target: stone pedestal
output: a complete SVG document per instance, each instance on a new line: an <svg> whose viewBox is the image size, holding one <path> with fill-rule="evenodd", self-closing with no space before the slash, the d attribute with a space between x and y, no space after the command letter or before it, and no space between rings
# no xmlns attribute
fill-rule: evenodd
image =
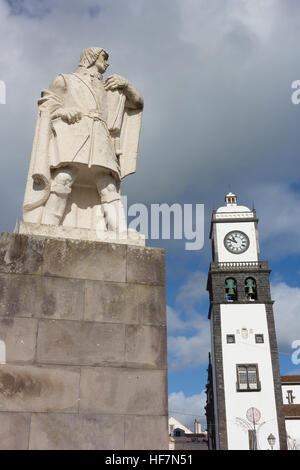
<svg viewBox="0 0 300 470"><path fill-rule="evenodd" d="M0 241L0 341L4 342L6 351L6 363L0 366L0 449L168 449L166 331L164 251L159 249L86 241L57 239L31 235L4 233Z"/></svg>

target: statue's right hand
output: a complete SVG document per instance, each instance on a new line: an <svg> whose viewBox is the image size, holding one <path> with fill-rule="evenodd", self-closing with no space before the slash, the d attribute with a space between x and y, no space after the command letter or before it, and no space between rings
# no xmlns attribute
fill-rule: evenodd
<svg viewBox="0 0 300 470"><path fill-rule="evenodd" d="M75 122L79 122L82 117L82 112L77 110L73 108L59 108L53 113L52 118L53 119L60 117L61 119L69 124L74 124Z"/></svg>

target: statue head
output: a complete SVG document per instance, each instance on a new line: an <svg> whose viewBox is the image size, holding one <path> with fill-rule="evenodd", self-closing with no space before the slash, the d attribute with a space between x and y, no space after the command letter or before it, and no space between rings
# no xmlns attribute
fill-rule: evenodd
<svg viewBox="0 0 300 470"><path fill-rule="evenodd" d="M100 73L104 73L109 65L107 61L109 56L109 55L105 49L98 47L92 47L85 49L82 53L80 59L79 66L82 67L91 68L89 67L95 66Z"/></svg>

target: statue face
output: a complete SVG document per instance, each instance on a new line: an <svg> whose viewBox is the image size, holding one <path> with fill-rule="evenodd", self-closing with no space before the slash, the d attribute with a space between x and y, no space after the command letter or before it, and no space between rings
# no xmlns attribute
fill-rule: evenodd
<svg viewBox="0 0 300 470"><path fill-rule="evenodd" d="M105 73L105 72L109 65L108 62L108 56L106 52L105 51L101 51L97 60L95 63L95 67L96 66L98 71L102 74Z"/></svg>

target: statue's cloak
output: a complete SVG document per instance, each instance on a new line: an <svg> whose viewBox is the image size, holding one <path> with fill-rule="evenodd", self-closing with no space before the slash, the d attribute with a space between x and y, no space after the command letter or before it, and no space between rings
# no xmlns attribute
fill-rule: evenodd
<svg viewBox="0 0 300 470"><path fill-rule="evenodd" d="M138 144L141 125L142 109L132 109L127 106L127 100L125 94L120 90L106 92L106 116L102 116L102 110L97 102L94 91L86 80L77 74L60 75L66 81L68 93L63 96L50 90L43 90L41 98L38 103L39 107L28 176L23 207L23 217L25 222L31 222L40 223L44 206L50 194L51 186L51 169L74 163L82 163L94 168L105 168L112 171L119 180L136 171ZM77 124L68 124L54 114L61 107L72 107L82 111L82 119Z"/></svg>

